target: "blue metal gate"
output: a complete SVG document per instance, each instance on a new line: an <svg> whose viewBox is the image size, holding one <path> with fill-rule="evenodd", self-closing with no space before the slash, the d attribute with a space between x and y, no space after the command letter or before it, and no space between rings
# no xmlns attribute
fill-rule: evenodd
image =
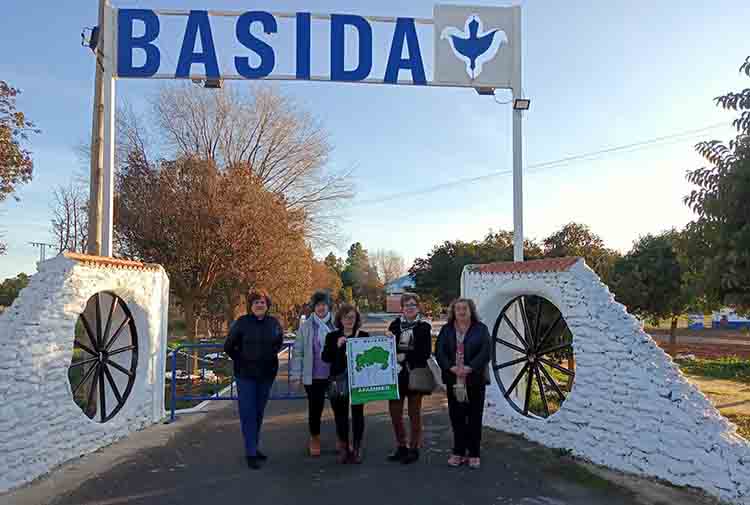
<svg viewBox="0 0 750 505"><path fill-rule="evenodd" d="M223 351L223 343L202 343L198 344L182 344L173 350L170 357L171 369L167 376L170 381L170 422L175 421L179 403L190 402L201 402L213 400L237 400L232 361ZM284 340L282 349L279 354L279 372L271 393L271 400L292 400L306 398L301 386L292 382L290 372L290 363L292 359L294 340ZM183 357L186 364L184 370L178 368L179 357ZM189 364L197 359L198 369L190 371L193 367Z"/></svg>

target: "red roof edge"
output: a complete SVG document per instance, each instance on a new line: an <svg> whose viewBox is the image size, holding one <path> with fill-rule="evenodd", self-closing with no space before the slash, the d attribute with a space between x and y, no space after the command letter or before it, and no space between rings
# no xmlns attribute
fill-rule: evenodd
<svg viewBox="0 0 750 505"><path fill-rule="evenodd" d="M162 267L156 264L143 263L137 261L127 260L110 257L105 257L66 252L64 256L69 259L85 264L90 265L124 269L147 270L158 270Z"/></svg>
<svg viewBox="0 0 750 505"><path fill-rule="evenodd" d="M501 262L478 265L471 265L466 268L471 272L486 273L494 274L503 273L528 273L551 272L558 272L567 271L582 258L576 257L564 257L518 262Z"/></svg>

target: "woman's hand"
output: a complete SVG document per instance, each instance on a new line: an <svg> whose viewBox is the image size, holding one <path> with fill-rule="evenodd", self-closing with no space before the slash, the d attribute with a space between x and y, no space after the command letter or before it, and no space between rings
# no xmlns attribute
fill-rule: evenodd
<svg viewBox="0 0 750 505"><path fill-rule="evenodd" d="M343 336L341 337L339 337L337 341L337 347L339 347L339 348L346 344L347 340L347 337Z"/></svg>
<svg viewBox="0 0 750 505"><path fill-rule="evenodd" d="M454 366L450 368L449 371L455 375L459 376L458 375L459 368L456 366Z"/></svg>

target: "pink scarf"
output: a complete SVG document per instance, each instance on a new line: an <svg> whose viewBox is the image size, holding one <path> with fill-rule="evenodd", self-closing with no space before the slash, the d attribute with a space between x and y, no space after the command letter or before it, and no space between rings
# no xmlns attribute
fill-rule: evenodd
<svg viewBox="0 0 750 505"><path fill-rule="evenodd" d="M464 347L465 333L461 333L456 326L456 340L457 344L456 361L456 366L461 373L464 368ZM456 383L454 386L454 393L455 397L458 402L465 403L468 399L465 376L458 373Z"/></svg>

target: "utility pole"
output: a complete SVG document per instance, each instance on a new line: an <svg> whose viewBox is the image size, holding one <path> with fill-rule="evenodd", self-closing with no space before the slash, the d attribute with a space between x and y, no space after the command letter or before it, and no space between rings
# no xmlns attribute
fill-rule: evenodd
<svg viewBox="0 0 750 505"><path fill-rule="evenodd" d="M31 245L40 249L40 262L42 262L46 260L46 248L48 247L52 248L56 247L52 244L43 243L35 242L30 242Z"/></svg>
<svg viewBox="0 0 750 505"><path fill-rule="evenodd" d="M99 0L98 19L95 46L96 67L91 145L89 213L89 228L88 253L92 255L101 255L102 216L103 196L102 198L104 153L103 147L104 127L104 113L103 90L104 57L103 52L105 37L104 30L104 19L108 0Z"/></svg>

